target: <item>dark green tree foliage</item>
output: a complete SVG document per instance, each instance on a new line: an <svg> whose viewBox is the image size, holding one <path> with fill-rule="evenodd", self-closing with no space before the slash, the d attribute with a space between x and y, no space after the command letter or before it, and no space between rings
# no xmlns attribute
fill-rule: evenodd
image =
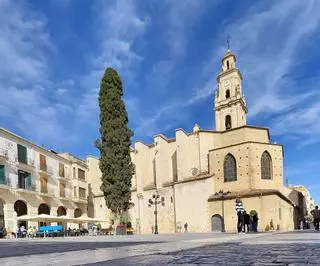
<svg viewBox="0 0 320 266"><path fill-rule="evenodd" d="M134 172L134 166L131 161L130 152L130 147L131 143L130 139L133 133L128 126L128 115L122 98L123 94L122 83L118 74L113 68L107 68L101 81L99 95L100 117L100 132L101 138L95 143L100 152L100 167L102 174L102 182L101 189L104 194L107 206L115 215L119 217L130 208L131 204L131 179Z"/></svg>

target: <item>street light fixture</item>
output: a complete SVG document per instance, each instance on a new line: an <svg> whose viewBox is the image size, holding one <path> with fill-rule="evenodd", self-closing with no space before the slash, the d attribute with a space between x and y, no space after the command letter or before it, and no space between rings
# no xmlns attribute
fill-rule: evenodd
<svg viewBox="0 0 320 266"><path fill-rule="evenodd" d="M223 217L222 226L222 232L225 232L225 225L224 210L224 201L225 197L229 195L230 194L232 193L230 191L224 192L223 190L219 190L221 191L215 193L215 196L217 196L221 199L222 205L222 219Z"/></svg>
<svg viewBox="0 0 320 266"><path fill-rule="evenodd" d="M161 204L161 206L164 206L164 197L161 197L161 199L159 199L160 197L158 193L156 191L156 194L154 194L151 196L153 197L148 200L148 205L150 208L153 204L155 207L154 213L155 217L155 229L154 234L158 234L158 223L157 219L158 209L158 204Z"/></svg>

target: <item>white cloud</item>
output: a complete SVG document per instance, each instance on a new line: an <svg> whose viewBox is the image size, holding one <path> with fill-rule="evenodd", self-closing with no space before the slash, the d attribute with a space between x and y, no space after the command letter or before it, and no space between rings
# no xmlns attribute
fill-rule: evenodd
<svg viewBox="0 0 320 266"><path fill-rule="evenodd" d="M44 18L30 10L28 6L23 4L23 2L18 3L13 1L2 0L0 3L0 57L1 61L0 68L1 75L0 79L11 83L24 82L36 80L39 82L43 81L46 77L46 71L47 67L46 60L42 53L42 48L53 49L49 35L45 29L46 22Z"/></svg>
<svg viewBox="0 0 320 266"><path fill-rule="evenodd" d="M272 130L274 135L284 135L290 137L295 137L298 139L297 144L298 147L301 147L319 142L320 142L319 135L320 137L320 103L316 102L307 107L298 109L289 113L287 113L276 118L271 125Z"/></svg>
<svg viewBox="0 0 320 266"><path fill-rule="evenodd" d="M231 49L235 51L238 56L239 65L244 77L244 92L246 96L249 109L249 118L256 117L261 114L266 115L278 114L289 110L306 101L310 101L317 93L318 86L309 87L307 91L301 91L291 71L298 66L301 60L299 56L299 49L313 39L307 39L318 29L320 16L320 1L303 2L298 0L292 1L277 1L267 8L265 3L259 3L255 5L243 16L231 23L227 24L225 28L221 28L221 35L214 39L214 48L208 61L203 64L203 71L198 73L200 86L185 88L185 91L195 91L191 96L187 96L167 102L158 108L154 115L142 119L148 122L150 128L157 129L162 127L154 127L164 115L169 121L187 107L213 95L216 84L213 73L214 69L218 73L220 65L220 59L226 49L224 40L227 35L231 35ZM183 21L177 13L177 25L182 25ZM188 42L185 34L182 43ZM224 43L218 48L215 43ZM180 7L185 9L187 5ZM178 13L183 13L180 9ZM182 45L182 50L186 46Z"/></svg>

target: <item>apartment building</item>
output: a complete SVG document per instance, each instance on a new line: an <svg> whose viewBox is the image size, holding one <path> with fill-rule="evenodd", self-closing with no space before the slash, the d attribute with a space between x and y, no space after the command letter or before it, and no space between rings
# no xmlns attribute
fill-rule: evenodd
<svg viewBox="0 0 320 266"><path fill-rule="evenodd" d="M8 231L15 231L19 225L31 226L39 224L34 222L20 221L18 225L17 217L28 214L29 215L48 214L60 216L65 215L69 217L77 217L87 213L88 203L87 199L88 195L88 185L86 179L87 166L85 162L69 153L59 154L51 150L48 150L33 143L15 134L4 129L0 128L0 227L5 226Z"/></svg>

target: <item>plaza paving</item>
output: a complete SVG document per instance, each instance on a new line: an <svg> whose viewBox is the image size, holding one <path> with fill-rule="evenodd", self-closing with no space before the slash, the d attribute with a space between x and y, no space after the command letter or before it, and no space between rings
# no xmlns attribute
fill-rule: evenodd
<svg viewBox="0 0 320 266"><path fill-rule="evenodd" d="M195 234L191 233L171 235L120 236L78 237L74 238L38 239L28 240L24 239L12 240L0 240L0 265L120 265L201 265L205 264L218 265L302 265L311 264L320 265L320 233L309 231L298 231L289 233L271 233L249 234L225 234L213 233Z"/></svg>

